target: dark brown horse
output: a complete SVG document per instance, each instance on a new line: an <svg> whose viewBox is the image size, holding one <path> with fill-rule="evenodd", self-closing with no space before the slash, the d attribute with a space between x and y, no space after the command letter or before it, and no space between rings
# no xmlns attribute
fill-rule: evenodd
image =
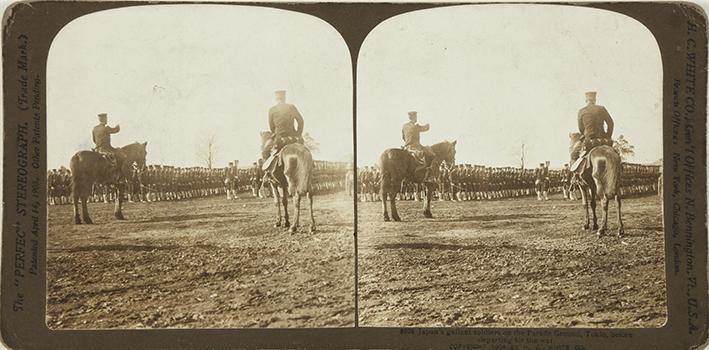
<svg viewBox="0 0 709 350"><path fill-rule="evenodd" d="M423 183L425 174L415 174L415 170L419 163L409 152L403 149L386 149L379 159L378 165L381 172L381 176L380 195L383 207L383 217L384 221L391 221L387 209L387 194L391 208L391 218L395 221L401 221L396 208L396 195L399 191L403 180L407 180L413 183L422 183L425 187L425 199L423 209L423 213L426 218L432 218L431 207L431 200L435 184L429 182ZM453 166L455 162L455 146L457 141L450 142L446 141L430 146L430 148L435 155L431 167L436 172L439 168L441 163L445 162L448 167Z"/></svg>
<svg viewBox="0 0 709 350"><path fill-rule="evenodd" d="M302 196L307 196L309 203L309 207L311 223L309 231L311 233L315 232L315 223L313 211L312 180L312 175L314 164L311 152L305 145L297 143L293 143L284 146L277 157L272 163L275 163L276 169L273 173L273 177L268 179L268 181L271 187L275 204L277 211L277 220L275 226L280 228L283 218L285 218L284 227L290 226L289 231L292 234L296 232L299 226L300 208ZM268 130L261 133L262 143L262 156L264 159L268 157L268 151L265 146L272 135ZM293 199L295 206L295 219L292 224L289 222L288 207L287 209L289 194L293 194ZM283 216L281 212L281 204L283 207Z"/></svg>
<svg viewBox="0 0 709 350"><path fill-rule="evenodd" d="M608 229L608 208L609 200L615 199L617 208L618 229L617 233L619 237L623 235L624 229L621 214L621 196L619 191L621 171L621 159L619 155L610 145L600 145L591 149L587 156L588 165L579 167L577 171L578 177L578 183L581 190L582 200L585 211L585 218L584 229L596 231L598 236L605 234ZM570 134L572 160L581 150L583 142L579 133ZM597 197L602 201L603 218L600 229L597 222L596 203ZM589 202L591 208L593 221L591 227L589 217Z"/></svg>
<svg viewBox="0 0 709 350"><path fill-rule="evenodd" d="M117 190L114 213L115 217L120 220L124 220L122 208L124 188L126 180L129 176L134 162L140 169L144 168L146 160L146 150L147 142L143 143L135 143L116 149L115 154L118 170L112 168L109 162L100 153L92 151L79 151L70 159L70 167L72 175L72 194L74 210L74 219L76 224L81 224L82 222L79 212L79 200L81 203L83 220L87 225L92 223L87 207L87 200L91 192L94 183L113 184Z"/></svg>

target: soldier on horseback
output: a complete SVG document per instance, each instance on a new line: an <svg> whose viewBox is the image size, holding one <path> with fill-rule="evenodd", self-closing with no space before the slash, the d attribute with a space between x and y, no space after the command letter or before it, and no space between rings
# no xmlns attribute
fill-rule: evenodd
<svg viewBox="0 0 709 350"><path fill-rule="evenodd" d="M271 152L263 165L263 169L271 174L274 173L271 164L279 151L285 146L292 143L299 143L303 145L304 141L302 136L304 127L304 120L302 116L294 105L286 103L286 92L282 90L275 91L276 105L270 108L268 118L269 124L269 128L272 134L271 138L264 147L264 153ZM297 122L297 128L293 125Z"/></svg>
<svg viewBox="0 0 709 350"><path fill-rule="evenodd" d="M614 125L613 120L605 107L596 104L596 92L586 92L586 106L580 109L577 117L579 132L581 133L582 147L581 151L571 168L572 171L576 171L581 164L585 162L585 157L592 148L601 145L613 146L612 136Z"/></svg>
<svg viewBox="0 0 709 350"><path fill-rule="evenodd" d="M117 168L117 159L115 155L115 148L112 147L111 142L111 135L120 132L120 126L111 127L107 125L107 113L98 113L99 124L94 127L92 131L92 139L95 145L94 151L102 154L109 162L112 168Z"/></svg>
<svg viewBox="0 0 709 350"><path fill-rule="evenodd" d="M425 171L423 182L434 182L433 175L433 169L431 169L431 163L435 156L431 150L427 147L422 146L420 142L420 133L428 131L430 128L430 124L420 125L417 122L417 111L412 111L408 113L409 117L409 121L402 126L402 138L404 142L403 148L410 152L419 163L419 166L415 169L415 173L420 173L421 171Z"/></svg>

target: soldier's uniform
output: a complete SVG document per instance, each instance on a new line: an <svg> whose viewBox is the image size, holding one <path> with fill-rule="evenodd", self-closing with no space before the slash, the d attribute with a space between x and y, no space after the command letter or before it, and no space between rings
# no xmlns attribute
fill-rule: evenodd
<svg viewBox="0 0 709 350"><path fill-rule="evenodd" d="M569 164L564 164L564 168L561 171L561 183L564 199L572 200L572 197L574 197L573 191L571 188L571 181L573 175L569 168Z"/></svg>
<svg viewBox="0 0 709 350"><path fill-rule="evenodd" d="M578 159L574 159L575 155L572 154L573 165L571 167L571 171L576 171L583 162L587 153L593 148L600 145L604 145L613 146L612 135L614 126L614 122L605 107L595 104L596 96L596 92L586 92L587 105L579 110L577 120L579 131L583 138L581 153ZM607 129L603 126L606 125Z"/></svg>
<svg viewBox="0 0 709 350"><path fill-rule="evenodd" d="M402 138L404 142L403 148L412 153L422 166L416 169L417 171L425 170L424 181L432 181L431 176L434 175L432 169L430 169L431 163L435 155L431 149L420 144L420 133L425 132L429 130L429 125L420 125L415 122L417 112L413 111L408 113L410 120L402 126Z"/></svg>
<svg viewBox="0 0 709 350"><path fill-rule="evenodd" d="M546 168L544 163L540 163L539 167L535 171L535 182L537 197L537 199L541 201L543 199L548 201L547 192L547 187L546 189L548 178L548 168Z"/></svg>
<svg viewBox="0 0 709 350"><path fill-rule="evenodd" d="M276 91L278 103L269 109L268 121L270 130L272 134L271 138L265 146L262 156L267 159L264 163L264 170L270 168L274 155L285 146L292 143L304 143L302 136L304 128L304 119L295 106L292 104L285 103L285 91L281 90ZM296 121L298 125L296 130L294 125Z"/></svg>
<svg viewBox="0 0 709 350"><path fill-rule="evenodd" d="M111 146L111 134L119 133L120 129L119 125L115 127L110 127L104 122L106 117L106 113L102 113L98 115L102 120L102 122L94 127L92 131L92 138L95 145L96 151L103 153L111 153L116 150Z"/></svg>
<svg viewBox="0 0 709 350"><path fill-rule="evenodd" d="M92 133L92 139L95 145L94 150L102 154L110 163L112 167L118 167L118 160L114 155L115 150L111 144L111 135L120 132L120 126L110 127L107 124L107 113L99 113L98 116L100 123L93 128Z"/></svg>

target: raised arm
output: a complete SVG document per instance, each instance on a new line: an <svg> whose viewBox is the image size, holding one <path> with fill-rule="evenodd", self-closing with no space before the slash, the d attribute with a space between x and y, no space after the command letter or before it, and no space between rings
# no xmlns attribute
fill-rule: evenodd
<svg viewBox="0 0 709 350"><path fill-rule="evenodd" d="M430 125L428 124L422 125L424 126L420 125L417 124L418 130L422 132L428 131L430 129Z"/></svg>
<svg viewBox="0 0 709 350"><path fill-rule="evenodd" d="M120 131L120 125L116 125L115 127L107 127L108 132L112 134L117 133Z"/></svg>

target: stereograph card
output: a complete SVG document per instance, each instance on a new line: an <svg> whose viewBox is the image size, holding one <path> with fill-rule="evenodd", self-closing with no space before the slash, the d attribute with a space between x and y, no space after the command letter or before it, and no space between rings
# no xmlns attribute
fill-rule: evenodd
<svg viewBox="0 0 709 350"><path fill-rule="evenodd" d="M115 348L419 348L523 350L645 349L692 349L707 346L707 191L706 166L707 28L704 10L691 3L493 3L69 2L25 1L8 6L3 21L4 184L0 329L4 346L14 349Z"/></svg>

